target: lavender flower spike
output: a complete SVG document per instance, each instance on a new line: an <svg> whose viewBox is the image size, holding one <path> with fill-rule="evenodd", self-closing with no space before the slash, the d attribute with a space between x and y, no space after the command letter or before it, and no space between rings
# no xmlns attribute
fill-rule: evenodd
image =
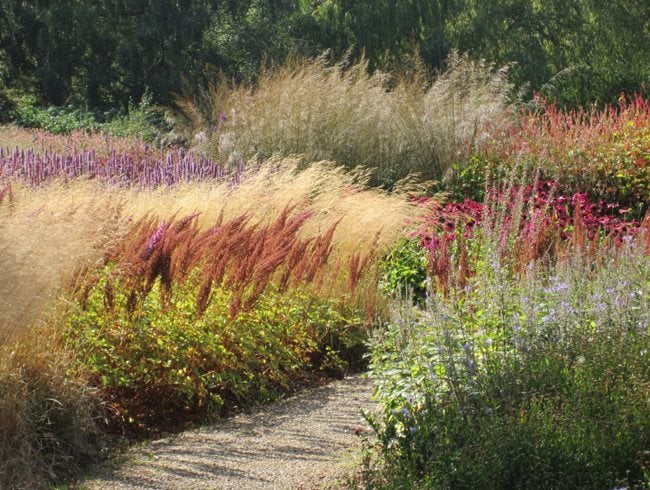
<svg viewBox="0 0 650 490"><path fill-rule="evenodd" d="M142 259L147 260L150 258L154 251L161 241L169 225L166 221L156 229L148 241L142 254Z"/></svg>

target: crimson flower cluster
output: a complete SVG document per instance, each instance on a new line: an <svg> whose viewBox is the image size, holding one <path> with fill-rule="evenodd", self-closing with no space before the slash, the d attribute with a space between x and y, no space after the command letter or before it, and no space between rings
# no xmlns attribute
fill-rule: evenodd
<svg viewBox="0 0 650 490"><path fill-rule="evenodd" d="M461 202L452 202L440 207L430 198L418 198L415 203L429 208L429 212L424 216L414 234L421 242L423 248L430 250L439 248L443 242L449 243L461 236L466 239L472 238L486 217L494 218L498 215L502 215L501 227L510 229L516 209L521 209L518 232L530 232L532 227L542 227L556 231L562 241L570 239L577 228L584 229L588 239L593 240L604 235L612 236L621 241L625 236L636 235L640 225L638 221L625 219L630 209L602 200L593 203L586 193L577 192L572 195L555 194L559 184L555 181L539 181L534 184L523 186L515 186L508 190L489 189L485 204L467 198Z"/></svg>

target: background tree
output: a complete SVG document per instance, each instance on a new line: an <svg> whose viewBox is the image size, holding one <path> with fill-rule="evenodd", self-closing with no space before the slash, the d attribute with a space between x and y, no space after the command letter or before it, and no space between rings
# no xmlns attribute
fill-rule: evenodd
<svg viewBox="0 0 650 490"><path fill-rule="evenodd" d="M642 0L618 0L614 2L601 0L501 0L497 2L484 2L480 0L466 0L462 9L449 28L454 46L473 55L501 64L513 63L511 73L518 85L528 83L531 89L538 90L565 105L582 105L592 102L600 103L615 100L622 90L632 92L640 89L650 76L650 59L647 55L650 48L650 4Z"/></svg>
<svg viewBox="0 0 650 490"><path fill-rule="evenodd" d="M340 57L351 48L353 55L359 56L363 52L368 59L371 70L396 64L403 56L411 56L418 50L425 61L432 67L441 67L449 51L453 47L447 40L447 27L449 19L455 14L459 4L454 0L382 0L374 1L338 0L326 0L314 4L310 10L303 5L303 10L307 9L313 22L309 26L309 31L303 31L303 37L311 40L311 45L332 50L335 56Z"/></svg>
<svg viewBox="0 0 650 490"><path fill-rule="evenodd" d="M409 66L416 51L431 69L440 68L452 48L500 65L512 63L512 81L541 92L565 105L600 103L615 100L622 90L633 93L650 80L650 2L643 0L388 0L3 0L0 5L0 92L35 93L42 104L68 104L98 108L128 107L148 93L155 103L171 104L181 91L198 90L220 71L239 81L254 82L263 63L280 63L291 53L314 56L328 50L336 60L348 51L353 60L365 52L370 69L394 70Z"/></svg>

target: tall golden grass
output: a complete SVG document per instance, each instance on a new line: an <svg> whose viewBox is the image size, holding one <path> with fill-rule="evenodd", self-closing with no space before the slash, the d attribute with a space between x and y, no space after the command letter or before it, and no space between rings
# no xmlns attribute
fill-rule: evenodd
<svg viewBox="0 0 650 490"><path fill-rule="evenodd" d="M0 345L0 488L34 489L47 487L54 481L73 476L85 465L96 459L101 445L95 419L98 415L97 401L93 399L92 391L67 373L67 353L55 346L56 337L45 327L19 343Z"/></svg>
<svg viewBox="0 0 650 490"><path fill-rule="evenodd" d="M4 328L0 335L1 340L31 324L63 284L73 279L76 272L101 260L113 244L122 237L132 223L146 216L154 216L163 221L174 215L181 216L199 212L197 222L200 228L210 226L221 218L227 221L248 213L251 223L268 224L279 216L287 206L293 206L296 211L309 211L312 215L300 230L301 236L306 237L320 235L337 223L332 242L334 256L346 261L354 254L366 255L373 247L380 249L390 244L419 212L402 194L370 190L359 183L359 176L350 175L328 163L313 165L305 171L297 173L298 159L273 159L247 175L237 186L227 183L204 183L152 190L106 188L95 182L82 180L35 189L13 186L13 204L6 201L0 207L0 266L5 279L0 284L0 321Z"/></svg>
<svg viewBox="0 0 650 490"><path fill-rule="evenodd" d="M192 221L198 237L217 221L228 223L243 215L271 243L287 209L292 209L292 216L310 216L300 226L287 260L305 243L312 244L312 257L331 257L328 274L336 275L336 267L349 269L340 281L321 294L340 294L347 290L348 300L362 302L377 291L366 259L391 243L420 211L408 202L406 194L390 193L369 189L363 185L364 176L349 174L327 162L313 165L303 172L297 172L298 159L274 159L245 175L240 183L206 183L151 190L109 188L99 183L82 179L35 189L15 184L0 203L0 334L0 486L44 487L47 482L69 474L94 446L94 420L97 403L69 369L73 353L67 353L59 343L57 315L48 315L60 293L87 267L101 265L120 243L128 243L127 235L138 221L151 224L198 213ZM309 239L326 236L327 253L316 249L317 243ZM143 230L141 235L149 238L151 230ZM287 235L284 224L278 235ZM362 283L357 282L363 269Z"/></svg>
<svg viewBox="0 0 650 490"><path fill-rule="evenodd" d="M137 152L144 153L144 149L147 145L143 141L132 138L110 136L96 132L92 133L78 130L65 135L56 135L41 129L30 129L9 125L2 125L0 129L0 146L12 150L17 147L25 150L30 149L42 153L47 151L65 154L78 150L93 150L100 155L107 155L114 151L118 153Z"/></svg>
<svg viewBox="0 0 650 490"><path fill-rule="evenodd" d="M121 210L119 199L88 184L76 186L56 185L46 189L29 189L13 185L13 203L5 202L0 208L0 269L2 273L0 290L0 343L25 328L38 318L43 308L53 297L60 286L73 279L75 273L82 267L101 258L104 250L119 228L118 223Z"/></svg>
<svg viewBox="0 0 650 490"><path fill-rule="evenodd" d="M194 132L200 134L205 151L222 161L302 154L304 165L321 160L335 161L349 169L361 166L375 169L371 183L391 185L411 173L418 172L426 179L442 179L454 163L470 156L472 151L489 140L491 135L512 116L508 99L512 92L504 69L496 70L493 66L453 54L448 61L448 68L430 82L421 67L409 78L394 79L383 73L369 74L365 59L349 67L346 61L332 67L324 57L309 60L299 59L263 74L255 87L233 86L221 81L201 97L180 99L178 103Z"/></svg>

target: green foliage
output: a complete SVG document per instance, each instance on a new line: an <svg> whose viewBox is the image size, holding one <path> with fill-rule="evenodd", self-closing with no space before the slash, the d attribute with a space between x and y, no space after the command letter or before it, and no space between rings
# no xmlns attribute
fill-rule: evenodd
<svg viewBox="0 0 650 490"><path fill-rule="evenodd" d="M646 210L650 199L650 127L630 121L618 132L614 133L611 141L603 142L594 159L593 165L594 175L589 175L593 190L598 192L607 199L629 205L640 215Z"/></svg>
<svg viewBox="0 0 650 490"><path fill-rule="evenodd" d="M81 0L73 2L28 2L5 0L0 8L3 31L0 35L0 76L8 87L38 93L40 105L78 105L104 109L116 105L125 110L131 100L137 103L148 90L157 104L169 105L181 91L195 92L220 71L237 80L255 81L264 63L282 63L291 52L313 57L327 51L337 59L349 52L353 61L365 56L371 69L412 73L416 51L430 69L441 69L451 50L458 50L499 65L512 64L512 80L519 86L539 91L565 105L612 102L622 90L630 93L640 89L650 76L650 66L646 54L650 49L649 8L645 2L629 1L613 3L600 0L504 0L499 2L435 0L365 1L337 0L310 1L260 0L203 2L198 0L139 0L126 4L109 0Z"/></svg>
<svg viewBox="0 0 650 490"><path fill-rule="evenodd" d="M96 119L94 113L87 111L70 107L54 107L44 108L26 104L20 104L15 110L14 121L22 126L33 128L39 128L44 129L54 134L66 134L76 130L96 130L99 124Z"/></svg>
<svg viewBox="0 0 650 490"><path fill-rule="evenodd" d="M650 65L645 54L650 46L650 32L648 28L648 7L637 2L619 2L615 4L598 0L557 0L541 2L537 0L509 0L497 2L484 2L473 0L465 3L461 13L452 20L449 30L452 46L497 63L514 63L512 74L517 85L529 83L531 89L537 90L564 105L577 106L596 102L600 104L615 101L622 90L631 93L640 89L650 74Z"/></svg>
<svg viewBox="0 0 650 490"><path fill-rule="evenodd" d="M189 0L174 2L163 0L143 0L126 5L108 1L87 1L56 3L41 2L28 4L11 0L5 8L7 15L15 21L16 36L0 45L0 51L9 55L12 83L31 78L31 86L38 89L42 98L39 102L57 105L72 103L102 108L118 105L125 109L130 99L138 101L148 89L155 94L156 101L170 102L169 95L181 89L181 74L194 81L200 78L201 66L206 59L201 50L201 38L211 19L206 3Z"/></svg>
<svg viewBox="0 0 650 490"><path fill-rule="evenodd" d="M205 2L196 0L140 0L127 4L105 0L87 0L59 3L44 2L30 3L8 0L0 11L0 19L6 27L0 37L0 60L7 59L10 86L38 92L40 104L58 106L72 104L105 110L110 107L126 109L131 100L137 104L146 93L150 93L155 103L170 105L176 95L186 89L193 90L205 82L205 75L222 71L239 79L254 78L265 56L281 60L291 48L291 41L287 38L288 24L285 18L298 10L291 2L267 0Z"/></svg>
<svg viewBox="0 0 650 490"><path fill-rule="evenodd" d="M142 140L148 143L159 142L171 132L171 123L163 110L153 105L149 97L144 97L138 106L129 105L128 111L109 111L102 113L72 106L59 107L53 106L45 108L37 105L34 97L22 96L13 100L8 100L7 104L15 103L15 107L10 111L14 122L24 127L44 129L53 134L68 134L75 131L99 132L116 137L128 137Z"/></svg>
<svg viewBox="0 0 650 490"><path fill-rule="evenodd" d="M418 302L423 302L427 292L427 271L428 253L420 247L420 238L402 238L383 259L380 264L382 272L380 287L386 292L394 296L401 297L410 295Z"/></svg>
<svg viewBox="0 0 650 490"><path fill-rule="evenodd" d="M452 47L447 37L448 22L460 9L460 2L452 1L437 1L405 0L395 1L377 0L369 1L328 0L314 4L309 14L311 19L310 31L303 34L321 48L330 48L336 56L341 56L351 49L358 56L364 54L369 60L372 69L378 68L383 69L393 66L397 68L409 68L404 59L409 57L417 50L429 66L437 68L442 67Z"/></svg>
<svg viewBox="0 0 650 490"><path fill-rule="evenodd" d="M230 316L231 293L224 289L213 290L208 308L201 314L196 310L200 287L192 278L177 288L170 304L161 305L158 281L140 300L134 310L129 286L120 280L107 282L111 272L108 268L90 291L87 300L68 318L65 336L67 344L77 353L77 367L110 402L116 413L112 429L123 429L134 433L158 429L168 430L190 421L215 417L228 408L267 401L305 381L320 369L328 374L339 374L359 360L363 347L362 320L352 312L343 309L335 303L299 291L283 294L271 289L263 294L252 308L239 313L233 320ZM112 304L107 303L106 288L111 288Z"/></svg>
<svg viewBox="0 0 650 490"><path fill-rule="evenodd" d="M218 68L227 77L242 81L255 81L265 64L284 61L295 43L300 42L290 33L302 22L303 14L297 7L298 2L282 0L249 0L236 3L234 10L228 6L218 8L204 37L204 49L208 49L215 53L215 59L219 59L219 66L213 66L212 71Z"/></svg>
<svg viewBox="0 0 650 490"><path fill-rule="evenodd" d="M169 136L173 137L172 132L172 123L167 113L163 109L153 105L150 96L145 96L137 106L129 105L129 110L125 113L119 113L114 117L110 112L104 114L105 121L99 127L100 132L116 137L123 137L139 139L148 143L174 143L177 141L169 141Z"/></svg>
<svg viewBox="0 0 650 490"><path fill-rule="evenodd" d="M501 182L505 181L506 176L514 170L510 166L501 161L478 154L474 154L471 158L453 165L451 170L444 181L442 181L438 190L449 193L450 199L457 202L461 202L465 199L470 199L480 202L484 200L487 182Z"/></svg>
<svg viewBox="0 0 650 490"><path fill-rule="evenodd" d="M496 259L489 259L464 291L431 297L429 307L422 312L404 304L391 325L372 340L371 374L385 409L383 415L371 419L379 440L386 471L374 475L376 487L401 488L609 488L619 485L642 485L647 479L649 437L650 351L650 259L630 247L619 256L587 265L580 253L548 270L534 266L519 280Z"/></svg>

